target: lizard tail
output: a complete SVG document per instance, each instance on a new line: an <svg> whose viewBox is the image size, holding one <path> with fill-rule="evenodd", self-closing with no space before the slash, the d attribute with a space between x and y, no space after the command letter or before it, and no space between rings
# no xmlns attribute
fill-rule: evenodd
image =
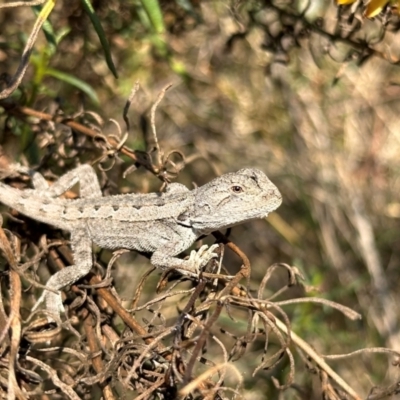
<svg viewBox="0 0 400 400"><path fill-rule="evenodd" d="M37 190L31 189L19 190L0 182L0 202L16 210L22 214L38 221L63 229L70 229L68 222L61 217L64 206L65 200L57 198L44 198L43 196L39 196Z"/></svg>

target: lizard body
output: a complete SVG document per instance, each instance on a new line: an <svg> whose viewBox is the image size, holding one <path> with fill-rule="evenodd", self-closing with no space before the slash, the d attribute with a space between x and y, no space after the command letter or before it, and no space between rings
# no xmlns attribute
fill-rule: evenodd
<svg viewBox="0 0 400 400"><path fill-rule="evenodd" d="M56 291L76 281L87 274L92 266L92 242L106 249L124 248L153 253L151 259L152 264L160 268L176 268L184 274L193 274L215 257L214 249L219 245L203 246L196 254L194 250L186 261L175 256L191 246L198 237L223 228L227 228L253 219L265 217L281 204L281 196L277 188L261 170L247 168L215 178L205 185L191 190L178 183L169 184L165 193L135 194L127 194L103 197L95 171L88 165L83 165L67 173L50 187L40 174L34 173L32 177L34 189L18 190L0 182L0 202L31 218L70 232L74 261L74 265L59 271L50 278L45 286ZM45 299L47 309L55 316L64 311L60 294L45 290L40 301ZM72 200L59 197L78 182L80 183L80 198Z"/></svg>

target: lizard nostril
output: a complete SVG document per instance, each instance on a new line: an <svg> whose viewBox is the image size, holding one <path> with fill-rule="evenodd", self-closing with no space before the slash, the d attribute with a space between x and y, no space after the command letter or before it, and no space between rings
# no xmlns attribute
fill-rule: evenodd
<svg viewBox="0 0 400 400"><path fill-rule="evenodd" d="M267 201L275 197L276 198L280 199L282 198L281 194L278 189L269 189L267 192L267 194L263 196L263 200L265 200Z"/></svg>

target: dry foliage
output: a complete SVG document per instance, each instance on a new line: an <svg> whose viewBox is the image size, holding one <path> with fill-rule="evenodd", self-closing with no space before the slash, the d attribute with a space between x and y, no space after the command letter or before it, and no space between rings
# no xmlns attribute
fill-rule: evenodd
<svg viewBox="0 0 400 400"><path fill-rule="evenodd" d="M143 274L137 283L128 305L123 306L112 284L111 271L123 251L116 251L106 265L99 255L93 262L98 273L84 279L82 284L72 286L67 301L67 320L60 326L47 322L46 311L28 312L38 293L37 270L41 261L46 260L50 272L72 263L72 255L64 240L48 228L40 227L39 234L18 216L12 218L12 231L0 230L1 247L9 267L8 278L2 280L1 332L2 376L0 384L10 398L31 397L39 394L62 395L72 399L83 398L93 393L94 387L101 389L104 398L111 399L121 390L127 397L130 390L140 399L181 397L186 399L240 397L244 378L235 363L252 355L260 359L252 374L262 371L273 371L284 361L289 362L289 372L283 383L271 376L273 384L281 390L293 387L296 368L292 347L292 343L311 372L319 376L323 395L328 399L340 399L347 395L355 399L361 399L354 389L332 370L321 355L291 331L290 319L282 307L287 305L306 302L323 304L335 308L351 319L360 319L359 314L334 302L314 297L277 301L288 288L301 284L303 278L297 268L284 264L274 264L267 269L255 295L250 289L251 269L249 259L238 247L217 231L213 235L223 245L220 262L213 261L198 279L175 277L173 271L164 272L157 284L153 278L154 268ZM170 157L164 157L158 143L154 121L156 107L163 96L164 90L151 110L154 148L151 152L134 151L124 146L120 126L114 121L118 134L104 135L101 117L93 112L81 113L86 125L64 116L36 112L32 109L6 106L10 113L21 118L36 115L36 138L45 155L40 168L53 163L62 168L68 160L75 164L81 157L98 153L95 159L101 166L107 159L110 169L119 158L119 153L127 155L139 166L143 166L168 183L169 175L177 175L176 163L170 170ZM266 294L266 287L276 269L285 268L288 278L286 284L272 294ZM240 258L242 266L236 275L229 276L229 266L223 265L225 247ZM3 171L12 184L15 180L11 165ZM397 353L388 349L364 349L365 352ZM130 98L124 115L128 131L130 123L127 114ZM104 174L103 187L109 187L110 183ZM96 121L89 127L88 115ZM183 166L186 160L179 152ZM382 398L380 393L369 398ZM152 162L155 152L158 163ZM398 387L393 387L390 393L395 393ZM136 84L131 97L139 88ZM22 283L29 286L24 292Z"/></svg>
<svg viewBox="0 0 400 400"><path fill-rule="evenodd" d="M173 180L201 184L220 172L251 166L262 168L283 192L284 204L267 221L235 228L228 239L216 232L216 240L222 244L220 263L211 263L198 281L145 269L150 263L133 253L97 251L92 275L65 291L68 316L63 326L48 325L44 311L30 312L49 275L71 263L71 254L65 237L59 232L4 209L7 220L0 232L2 256L0 283L0 391L4 398L174 398L225 398L374 399L394 398L399 394L400 306L400 251L398 230L400 185L398 159L400 153L398 67L400 57L399 18L392 2L383 2L380 16L369 21L363 1L354 1L339 10L333 2L249 1L192 2L188 12L173 1L162 3L166 34L158 41L139 24L140 14L130 3L114 0L94 5L112 46L113 57L121 79L117 84L104 66L102 48L93 38L93 31L79 1L58 2L51 15L55 33L69 26L71 30L50 57L39 33L40 19L21 12L21 2L0 15L0 58L3 75L1 110L1 166L6 183L22 188L30 185L28 178L9 171L15 159L43 173L50 181L83 162L97 166L104 195L120 192L158 190ZM70 87L44 73L48 65L70 73L95 88L101 101L101 112L93 112ZM135 86L129 97L135 117L131 123L125 106L124 123L104 118L119 117L131 85L137 78L160 97L154 102ZM17 35L19 23L33 26L28 43ZM175 83L156 114L156 107L168 87L167 82ZM35 58L27 69L29 54Z"/></svg>

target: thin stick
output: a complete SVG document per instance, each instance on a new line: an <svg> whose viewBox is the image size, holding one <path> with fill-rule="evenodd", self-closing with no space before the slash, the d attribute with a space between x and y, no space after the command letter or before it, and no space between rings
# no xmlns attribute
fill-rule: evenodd
<svg viewBox="0 0 400 400"><path fill-rule="evenodd" d="M173 85L169 84L163 88L158 96L158 97L151 109L151 125L155 146L155 148L157 152L157 156L158 166L162 165L161 164L161 154L160 150L156 131L155 120L155 113L158 106L161 101L165 95L166 91Z"/></svg>

